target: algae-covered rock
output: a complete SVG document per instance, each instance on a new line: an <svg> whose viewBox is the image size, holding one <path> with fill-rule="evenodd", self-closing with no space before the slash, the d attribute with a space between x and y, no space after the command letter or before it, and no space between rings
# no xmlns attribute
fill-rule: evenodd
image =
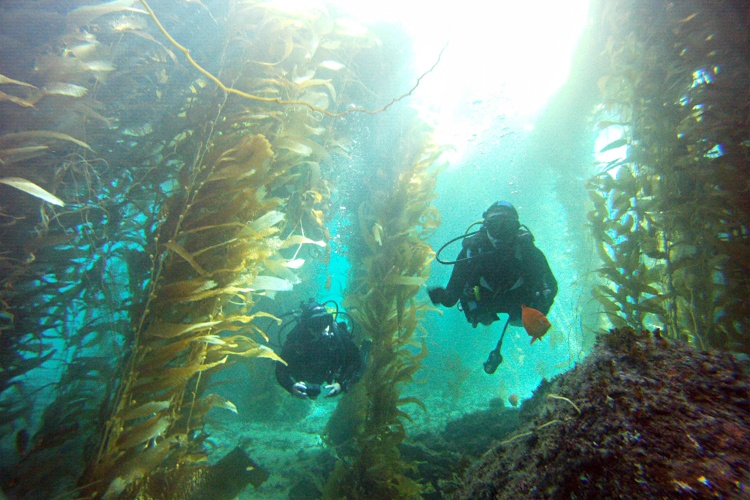
<svg viewBox="0 0 750 500"><path fill-rule="evenodd" d="M522 409L522 419L528 417L527 424L487 453L466 474L456 498L659 498L688 497L747 498L750 488L750 410L748 377L732 356L725 353L699 351L685 344L666 342L657 331L651 333L622 328L603 336L593 354L576 368L541 386Z"/></svg>

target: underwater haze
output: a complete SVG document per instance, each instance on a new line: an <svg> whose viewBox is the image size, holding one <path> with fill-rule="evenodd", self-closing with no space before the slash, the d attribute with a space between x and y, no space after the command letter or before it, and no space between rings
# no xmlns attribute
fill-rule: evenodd
<svg viewBox="0 0 750 500"><path fill-rule="evenodd" d="M750 12L742 1L700 2L605 0L453 3L260 0L24 0L0 4L0 485L6 498L465 498L491 448L583 419L591 406L571 396L575 382L561 383L593 356L602 337L617 331L639 346L674 342L695 351L730 353L742 365L750 353L748 255L750 124L747 47ZM500 200L511 202L557 279L559 289L548 315L549 331L511 325L505 312L493 324L473 327L460 307L433 306L426 291L448 284L456 260L467 233L478 228L488 207ZM274 372L303 304L312 298L328 307L368 352L365 371L345 393L332 398L296 399L279 385ZM529 497L567 498L561 485L524 485ZM683 493L707 486L706 471L690 480L664 480ZM492 375L482 368L505 328L500 365ZM727 421L726 433L741 442L744 430ZM747 406L746 385L730 403ZM490 497L514 498L494 484ZM572 392L549 395L551 382ZM729 493L746 492L748 475Z"/></svg>

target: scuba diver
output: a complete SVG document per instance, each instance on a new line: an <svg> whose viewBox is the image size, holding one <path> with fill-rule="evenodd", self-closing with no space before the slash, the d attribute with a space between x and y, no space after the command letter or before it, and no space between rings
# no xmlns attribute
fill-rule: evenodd
<svg viewBox="0 0 750 500"><path fill-rule="evenodd" d="M277 362L275 372L278 383L286 390L296 397L304 399L314 399L324 390L324 397L333 397L348 389L360 379L365 367L368 344L360 351L349 334L346 323L337 321L339 313L337 305L335 314L331 313L322 305L311 299L306 303L301 303L301 310L289 324L294 324L282 348L281 356L288 364Z"/></svg>
<svg viewBox="0 0 750 500"><path fill-rule="evenodd" d="M449 241L439 250L436 261L445 264L455 264L447 286L427 289L431 303L451 307L458 302L468 321L475 329L478 323L489 325L499 319L498 313L507 313L509 316L497 345L484 365L485 372L492 375L502 361L500 350L503 338L508 325L525 327L533 342L545 334L550 325L545 316L550 309L558 290L557 282L543 253L534 244L534 238L529 229L519 223L518 213L511 203L502 200L492 204L483 214L483 221L473 223L465 234ZM455 261L447 262L440 260L440 252L452 242L463 239L461 251ZM481 224L480 230L468 232L475 224Z"/></svg>

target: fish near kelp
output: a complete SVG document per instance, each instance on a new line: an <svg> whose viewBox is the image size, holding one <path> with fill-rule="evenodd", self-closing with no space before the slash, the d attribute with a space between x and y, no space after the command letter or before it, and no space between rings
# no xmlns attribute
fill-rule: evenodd
<svg viewBox="0 0 750 500"><path fill-rule="evenodd" d="M545 315L533 308L522 305L522 323L528 335L532 337L531 344L538 339L542 338L550 328L551 324Z"/></svg>

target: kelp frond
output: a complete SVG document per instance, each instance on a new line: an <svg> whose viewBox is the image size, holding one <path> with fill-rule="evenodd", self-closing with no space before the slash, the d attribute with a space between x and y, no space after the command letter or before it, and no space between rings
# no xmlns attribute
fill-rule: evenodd
<svg viewBox="0 0 750 500"><path fill-rule="evenodd" d="M41 187L26 179L15 177L5 177L0 179L0 183L8 185L20 190L54 205L63 207L64 203L61 199L42 188Z"/></svg>
<svg viewBox="0 0 750 500"><path fill-rule="evenodd" d="M270 316L261 312L252 313L253 295L271 290L288 289L291 285L285 280L260 274L266 260L273 259L282 244L275 226L284 220L284 214L276 210L282 200L265 197L265 186L279 175L280 169L270 170L267 165L273 154L267 139L257 135L238 137L239 144L219 155L207 154L208 170L202 183L199 178L190 197L174 226L174 232L163 245L157 261L157 283L140 324L145 326L137 333L137 347L129 377L110 425L92 480L105 480L113 488L129 487L129 481L150 473L149 469L141 468L136 475L128 474L128 464L117 458L134 446L156 439L170 440L180 435L187 435L186 447L162 452L177 461L200 450L189 447L191 433L200 425L207 410L215 406L237 411L233 404L216 396L196 397L202 374L214 371L227 363L231 357L280 359L271 349L256 342L247 334L221 335L222 331L244 330L252 334L262 334L262 330L252 324L256 318ZM188 385L194 385L193 397L186 397ZM238 296L242 297L241 306L231 300ZM207 214L211 214L211 225L205 223ZM220 175L229 169L232 175Z"/></svg>

